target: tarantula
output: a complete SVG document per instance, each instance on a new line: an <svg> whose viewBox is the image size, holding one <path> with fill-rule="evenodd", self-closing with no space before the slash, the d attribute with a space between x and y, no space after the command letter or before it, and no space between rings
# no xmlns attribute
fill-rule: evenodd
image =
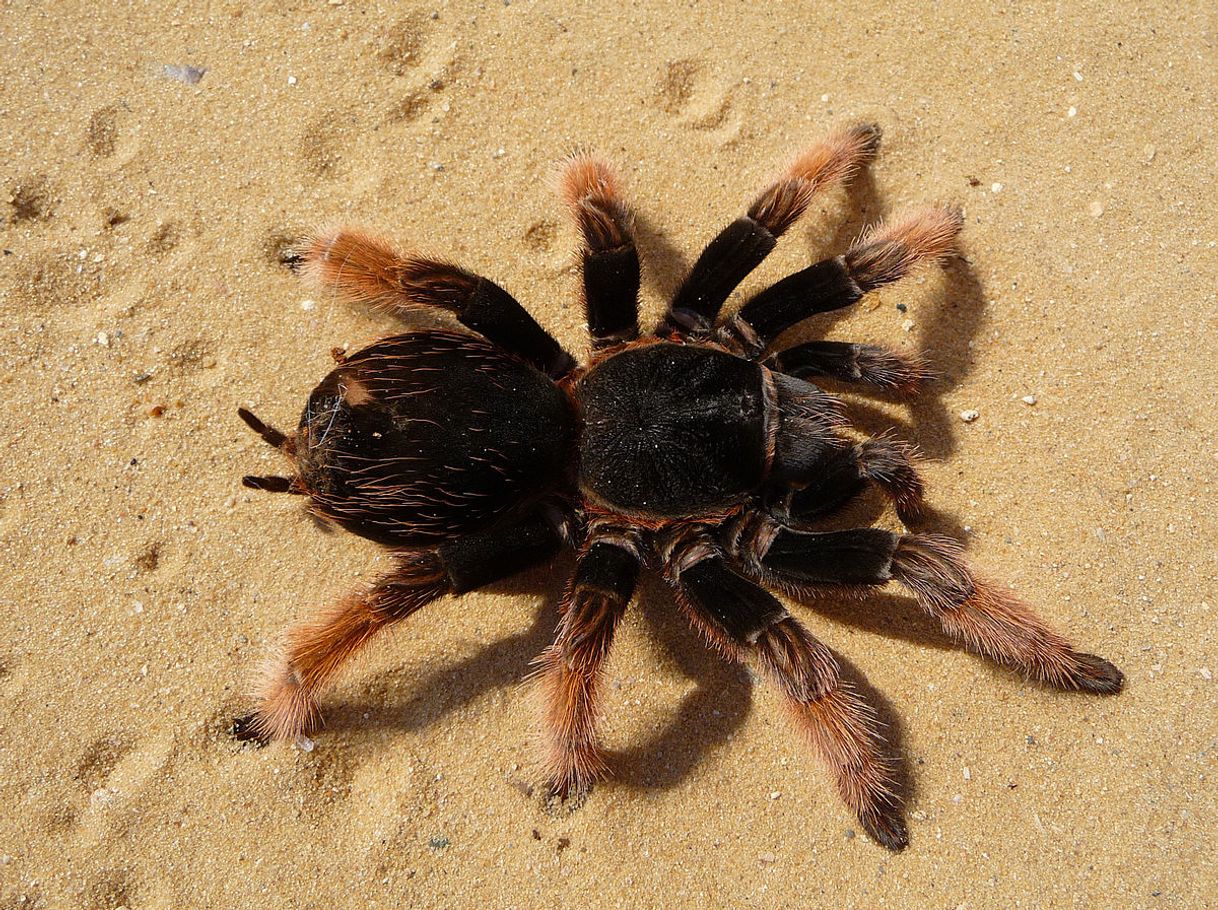
<svg viewBox="0 0 1218 910"><path fill-rule="evenodd" d="M641 334L638 322L640 267L630 213L611 167L588 153L569 159L560 185L580 230L583 301L593 350L581 366L501 286L446 262L399 254L381 240L345 228L306 239L296 263L314 286L400 314L422 307L452 314L465 330L416 329L345 356L309 397L297 431L281 434L241 408L243 420L292 462L293 477L244 477L248 487L307 495L314 514L392 549L396 568L316 619L293 627L268 676L258 709L235 724L242 738L290 739L319 725L318 694L342 665L374 635L443 595L465 593L549 559L565 544L579 551L554 641L537 660L545 698L544 731L549 792L559 800L583 794L607 770L597 740L597 706L603 665L642 566L660 567L684 616L724 657L753 661L779 687L792 716L835 775L839 792L871 837L895 851L908 844L901 797L873 708L841 677L836 659L762 584L800 595L855 595L895 580L951 635L974 650L1052 686L1109 694L1120 690L1123 675L1108 661L1076 650L1021 603L975 576L950 537L867 528L809 531L808 524L836 513L870 483L887 495L906 526L922 516L923 488L907 445L885 438L849 438L842 403L807 380L813 378L908 394L929 376L921 360L871 345L816 341L772 352L779 333L815 314L850 306L870 291L951 255L964 219L956 209L926 208L871 230L846 252L807 267L756 294L725 322L718 319L723 304L823 189L850 179L877 152L879 128L863 124L840 131L806 150L705 248L652 335Z"/></svg>

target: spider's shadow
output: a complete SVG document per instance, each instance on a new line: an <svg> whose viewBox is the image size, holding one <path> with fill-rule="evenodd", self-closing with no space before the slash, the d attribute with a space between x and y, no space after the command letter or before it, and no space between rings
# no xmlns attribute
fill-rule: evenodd
<svg viewBox="0 0 1218 910"><path fill-rule="evenodd" d="M912 419L907 422L893 419L891 415L874 408L856 404L857 396L852 396L849 412L858 428L873 435L897 425L901 436L917 444L925 456L938 459L949 457L955 451L957 427L943 399L946 393L959 386L971 369L970 345L978 336L986 320L984 291L981 281L967 256L957 256L943 266L941 279L930 285L929 298L917 308L917 349L924 353L935 377L908 406ZM865 228L889 214L869 168L858 173L846 194L846 214L838 219L827 242L822 228L814 223L806 235L810 262L844 253ZM854 306L812 317L796 325L779 339L776 349L826 337L840 322L849 322ZM833 391L857 392L858 386L839 385Z"/></svg>

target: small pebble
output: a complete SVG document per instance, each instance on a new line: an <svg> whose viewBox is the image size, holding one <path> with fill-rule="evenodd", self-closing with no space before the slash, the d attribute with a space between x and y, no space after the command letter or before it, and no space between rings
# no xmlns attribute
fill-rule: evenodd
<svg viewBox="0 0 1218 910"><path fill-rule="evenodd" d="M1067 117L1072 118L1077 115L1077 107L1071 106L1067 112Z"/></svg>
<svg viewBox="0 0 1218 910"><path fill-rule="evenodd" d="M293 86L297 85L297 78L293 75L289 75L287 81L288 85Z"/></svg>
<svg viewBox="0 0 1218 910"><path fill-rule="evenodd" d="M300 302L301 311L310 311L314 310L316 306L316 302L311 299L305 299Z"/></svg>
<svg viewBox="0 0 1218 910"><path fill-rule="evenodd" d="M980 416L979 411L971 409L960 412L960 419L967 423L975 422Z"/></svg>
<svg viewBox="0 0 1218 910"><path fill-rule="evenodd" d="M971 771L967 766L963 768L963 778L967 781L971 780Z"/></svg>
<svg viewBox="0 0 1218 910"><path fill-rule="evenodd" d="M443 163L437 161L429 162L429 167L434 171L439 172L444 170L444 166Z"/></svg>
<svg viewBox="0 0 1218 910"><path fill-rule="evenodd" d="M912 319L907 319L902 322L902 327L905 332L911 332L914 327L914 323Z"/></svg>
<svg viewBox="0 0 1218 910"><path fill-rule="evenodd" d="M203 77L207 70L204 68L190 66L168 65L163 66L163 74L170 78L189 84L197 84Z"/></svg>
<svg viewBox="0 0 1218 910"><path fill-rule="evenodd" d="M300 751L308 753L314 750L314 742L308 737L300 734L296 739L294 744Z"/></svg>
<svg viewBox="0 0 1218 910"><path fill-rule="evenodd" d="M991 192L996 194L1001 192L1005 186L1000 182L994 182L991 186Z"/></svg>
<svg viewBox="0 0 1218 910"><path fill-rule="evenodd" d="M1156 156L1157 152L1156 146L1152 144L1148 144L1143 148L1144 161L1149 164L1153 161Z"/></svg>
<svg viewBox="0 0 1218 910"><path fill-rule="evenodd" d="M1199 669L1199 674L1204 680L1208 681L1212 680L1212 674L1209 668L1203 667Z"/></svg>
<svg viewBox="0 0 1218 910"><path fill-rule="evenodd" d="M765 864L772 864L776 862L777 858L775 854L771 852L767 852L760 855L759 858L760 863Z"/></svg>
<svg viewBox="0 0 1218 910"><path fill-rule="evenodd" d="M1093 201L1089 207L1089 211L1092 216L1097 218L1103 215L1104 211L1104 207L1102 203L1098 201Z"/></svg>
<svg viewBox="0 0 1218 910"><path fill-rule="evenodd" d="M1037 397L1034 395L1027 395L1023 396L1021 400L1026 404L1030 406L1037 404Z"/></svg>
<svg viewBox="0 0 1218 910"><path fill-rule="evenodd" d="M110 336L104 331L98 333L96 337L96 343L104 347L110 347Z"/></svg>
<svg viewBox="0 0 1218 910"><path fill-rule="evenodd" d="M781 796L781 791L772 791L769 795L769 799L774 800L778 800Z"/></svg>

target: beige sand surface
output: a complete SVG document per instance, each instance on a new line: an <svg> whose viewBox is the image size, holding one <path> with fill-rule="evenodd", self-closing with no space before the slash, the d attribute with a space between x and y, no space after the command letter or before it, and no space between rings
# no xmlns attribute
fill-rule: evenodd
<svg viewBox="0 0 1218 910"><path fill-rule="evenodd" d="M1148 5L811 4L503 3L224 2L122 5L8 0L0 5L0 321L4 400L0 420L0 908L341 907L1202 907L1218 893L1214 854L1218 687L1215 493L1218 17L1212 4ZM868 429L899 425L932 456L925 470L944 527L967 527L973 561L1015 588L1075 640L1123 667L1128 691L1108 700L1046 692L953 647L903 596L797 612L877 690L910 776L910 849L894 857L864 837L768 692L707 654L649 579L611 657L605 730L617 775L571 817L549 817L536 798L528 660L544 646L569 558L478 595L438 603L378 647L333 692L315 749L239 747L223 732L279 629L378 572L375 548L315 529L294 500L242 490L239 476L281 467L234 415L239 403L289 426L336 345L359 346L394 328L390 320L303 291L275 254L305 227L338 219L364 224L498 278L574 351L585 345L571 264L572 231L546 182L554 162L577 144L598 148L618 163L640 219L646 317L654 319L700 244L739 210L786 155L832 125L878 119L887 137L870 179L821 201L744 288L749 293L826 251L839 251L866 222L925 199L964 205L966 260L874 296L827 328L832 336L929 349L945 376L933 395L911 408L884 402L863 412ZM207 68L195 85L171 77L165 65Z"/></svg>

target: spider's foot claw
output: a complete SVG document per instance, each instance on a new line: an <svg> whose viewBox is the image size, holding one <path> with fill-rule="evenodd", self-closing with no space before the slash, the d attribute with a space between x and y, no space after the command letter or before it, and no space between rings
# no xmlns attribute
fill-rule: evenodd
<svg viewBox="0 0 1218 910"><path fill-rule="evenodd" d="M1122 672L1110 662L1095 655L1077 652L1074 656L1077 667L1071 681L1078 689L1105 695L1116 694L1122 690L1124 679Z"/></svg>
<svg viewBox="0 0 1218 910"><path fill-rule="evenodd" d="M249 742L260 748L268 744L269 739L261 728L256 714L249 714L234 718L229 731L230 736L241 742Z"/></svg>
<svg viewBox="0 0 1218 910"><path fill-rule="evenodd" d="M900 808L893 806L885 806L860 813L859 820L863 827L871 838L892 852L900 852L908 846L908 831Z"/></svg>

